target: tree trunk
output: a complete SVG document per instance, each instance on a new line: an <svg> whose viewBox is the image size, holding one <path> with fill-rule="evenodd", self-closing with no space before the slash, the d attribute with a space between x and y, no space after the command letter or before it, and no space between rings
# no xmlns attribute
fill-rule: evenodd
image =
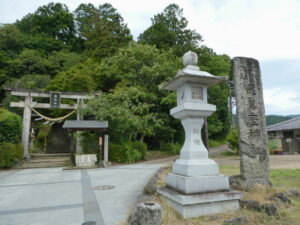
<svg viewBox="0 0 300 225"><path fill-rule="evenodd" d="M144 138L145 136L146 135L142 134L141 133L140 142L144 142Z"/></svg>

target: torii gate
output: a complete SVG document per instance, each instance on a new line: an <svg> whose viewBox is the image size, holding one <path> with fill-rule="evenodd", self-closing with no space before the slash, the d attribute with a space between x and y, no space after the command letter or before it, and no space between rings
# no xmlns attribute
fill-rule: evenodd
<svg viewBox="0 0 300 225"><path fill-rule="evenodd" d="M49 108L72 109L77 109L80 105L84 106L83 100L93 98L95 95L91 96L86 93L68 92L61 92L41 91L31 90L17 89L6 87L5 90L11 91L11 95L16 96L20 96L25 97L24 101L16 102L11 102L9 107L19 107L24 108L23 115L23 125L22 138L22 142L24 149L24 158L28 159L30 158L29 149L29 136L30 132L31 112L31 108ZM68 99L72 99L77 100L77 103L72 105L68 104L60 104L60 98ZM38 103L33 101L33 97L40 98L50 98L50 103ZM77 111L77 120L82 120L82 116L81 116L79 111ZM77 140L77 146L79 146L78 143L79 143Z"/></svg>

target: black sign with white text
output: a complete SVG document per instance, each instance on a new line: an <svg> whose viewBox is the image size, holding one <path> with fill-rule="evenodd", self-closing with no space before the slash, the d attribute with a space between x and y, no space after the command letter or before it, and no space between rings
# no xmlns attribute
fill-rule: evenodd
<svg viewBox="0 0 300 225"><path fill-rule="evenodd" d="M59 92L50 92L50 104L51 108L59 108L60 106L61 93Z"/></svg>

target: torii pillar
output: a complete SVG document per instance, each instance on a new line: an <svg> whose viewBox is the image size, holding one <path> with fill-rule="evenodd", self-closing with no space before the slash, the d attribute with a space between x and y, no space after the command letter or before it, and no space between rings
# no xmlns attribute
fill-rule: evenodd
<svg viewBox="0 0 300 225"><path fill-rule="evenodd" d="M30 159L29 148L29 139L31 120L31 110L29 106L30 106L32 102L32 98L29 93L28 96L25 96L25 101L23 115L23 123L22 138L22 142L24 150L23 153L23 157L26 159Z"/></svg>

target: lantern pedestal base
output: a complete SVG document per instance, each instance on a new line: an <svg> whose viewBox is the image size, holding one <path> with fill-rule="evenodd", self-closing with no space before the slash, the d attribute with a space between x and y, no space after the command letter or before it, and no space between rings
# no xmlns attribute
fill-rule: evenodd
<svg viewBox="0 0 300 225"><path fill-rule="evenodd" d="M172 171L173 173L185 176L201 176L218 175L219 173L219 167L217 163L213 160L207 159L200 160L196 159L190 160L183 159L179 159L173 164Z"/></svg>
<svg viewBox="0 0 300 225"><path fill-rule="evenodd" d="M228 177L223 175L203 176L190 177L178 175L179 174L169 173L167 176L166 181L168 189L169 188L177 191L184 194L190 194L205 193L209 192L228 191L229 189L229 181Z"/></svg>
<svg viewBox="0 0 300 225"><path fill-rule="evenodd" d="M158 193L165 197L168 204L172 207L180 214L185 218L189 218L202 216L206 215L226 212L239 210L239 200L241 196L241 193L237 191L231 191L217 192L196 194L192 194L188 195L182 194L169 188L162 187L157 189Z"/></svg>

